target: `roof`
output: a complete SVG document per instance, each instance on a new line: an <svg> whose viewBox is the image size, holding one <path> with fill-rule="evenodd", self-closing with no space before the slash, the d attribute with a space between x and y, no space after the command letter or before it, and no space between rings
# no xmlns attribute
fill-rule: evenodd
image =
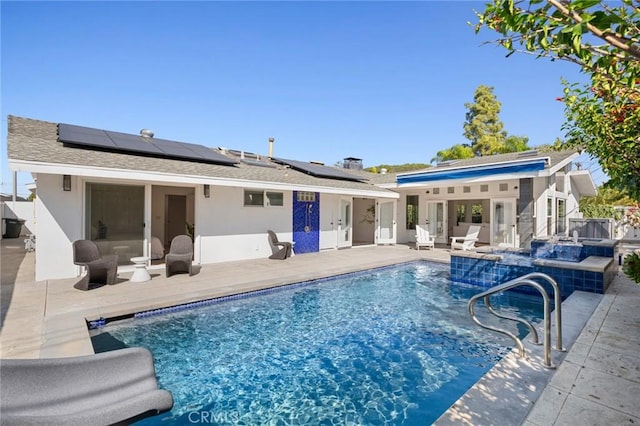
<svg viewBox="0 0 640 426"><path fill-rule="evenodd" d="M511 177L534 176L544 176L552 174L571 162L579 154L574 151L560 151L541 152L529 151L476 157L469 159L448 161L426 169L397 174L397 185L410 184L424 184L454 180L468 182L483 180L505 178L507 174Z"/></svg>
<svg viewBox="0 0 640 426"><path fill-rule="evenodd" d="M88 177L106 177L189 184L207 184L244 187L290 189L380 197L397 198L398 194L366 182L313 176L286 166L268 167L242 162L232 165L213 164L180 159L138 155L134 153L92 149L88 146L63 144L58 139L58 123L49 122L14 116L9 116L8 125L8 152L9 164L13 170L57 174L69 174ZM348 174L354 170L337 169Z"/></svg>

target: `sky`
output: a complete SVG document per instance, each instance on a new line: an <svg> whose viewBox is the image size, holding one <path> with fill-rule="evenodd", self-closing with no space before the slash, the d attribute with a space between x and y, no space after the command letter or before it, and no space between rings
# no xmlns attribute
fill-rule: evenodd
<svg viewBox="0 0 640 426"><path fill-rule="evenodd" d="M555 99L562 96L562 78L572 82L587 81L576 65L516 54L506 58L504 49L483 43L493 38L488 29L476 35L469 22L476 22L474 10L483 10L483 1L353 2L21 2L1 1L0 6L1 28L1 141L2 193L12 193L12 174L8 168L6 144L8 115L137 134L143 128L150 129L160 138L267 154L269 137L275 138L274 156L334 165L346 157L362 158L365 168L381 164L429 163L439 150L468 141L462 136L467 103L473 102L474 92L479 85L491 86L502 105L500 116L509 134L529 137L529 146L552 143L563 134L563 104ZM592 170L597 183L607 179L594 160L585 157L583 166ZM33 181L29 173L18 176L18 194L28 194L25 184Z"/></svg>

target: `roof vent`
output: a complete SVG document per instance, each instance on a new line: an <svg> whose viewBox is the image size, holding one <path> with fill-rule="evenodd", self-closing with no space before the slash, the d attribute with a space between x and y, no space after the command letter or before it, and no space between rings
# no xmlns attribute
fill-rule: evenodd
<svg viewBox="0 0 640 426"><path fill-rule="evenodd" d="M312 161L314 160L308 162L311 164L319 165L323 166L325 165L324 162L318 161Z"/></svg>
<svg viewBox="0 0 640 426"><path fill-rule="evenodd" d="M459 160L448 160L444 161L437 163L437 166L450 166L455 164L459 162Z"/></svg>
<svg viewBox="0 0 640 426"><path fill-rule="evenodd" d="M388 170L385 168L381 168L380 170L380 174L387 174Z"/></svg>
<svg viewBox="0 0 640 426"><path fill-rule="evenodd" d="M152 138L154 137L154 133L152 130L148 129L143 129L141 130L140 131L140 135L145 138Z"/></svg>

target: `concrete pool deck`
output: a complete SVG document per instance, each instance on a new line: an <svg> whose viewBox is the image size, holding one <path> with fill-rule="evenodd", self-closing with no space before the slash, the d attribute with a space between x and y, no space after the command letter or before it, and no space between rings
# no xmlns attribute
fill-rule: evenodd
<svg viewBox="0 0 640 426"><path fill-rule="evenodd" d="M444 249L416 251L405 245L372 247L362 247L295 256L285 261L263 259L201 266L195 276L180 275L164 278L164 269L149 269L153 280L141 283L128 282L132 272L119 274L118 284L83 292L72 287L79 279L34 282L34 253L25 253L22 239L3 239L1 243L2 277L0 300L0 358L41 358L93 354L85 319L111 318L119 315L317 278L421 259L449 262L449 251ZM484 388L482 382L475 386L491 402L479 408L465 402L470 400L479 402L480 398L468 393L447 414L449 421L458 424L524 424L530 426L589 424L640 424L640 406L637 402L640 384L640 287L619 274L605 296L587 296L593 304L582 301L574 303L575 312L582 313L586 325L572 324L567 315L572 309L565 309L565 345L570 349L556 370L545 370L547 379L528 381L518 377L528 367L540 372L540 364L521 367L525 360L507 362L505 368L515 374L515 380L525 383L526 393L517 395L519 403L509 406L515 391L498 370L495 375L501 389ZM517 410L519 404L519 414L508 417L491 415L492 408L506 408L514 414ZM529 353L534 360L540 355L534 347ZM558 363L558 352L553 352L554 362ZM518 364L518 368L509 367L509 362ZM440 424L448 424L447 420L441 418Z"/></svg>

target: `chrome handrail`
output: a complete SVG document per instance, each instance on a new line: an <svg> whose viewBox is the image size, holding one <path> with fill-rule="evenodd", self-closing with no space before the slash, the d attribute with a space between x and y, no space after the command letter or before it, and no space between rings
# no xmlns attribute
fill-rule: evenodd
<svg viewBox="0 0 640 426"><path fill-rule="evenodd" d="M505 315L494 310L490 302L490 297L495 294L523 285L528 285L538 290L543 298L544 321L544 365L548 368L555 368L551 361L551 356L550 352L551 344L551 334L549 296L544 287L539 283L533 280L533 278L542 278L549 282L553 288L554 292L554 297L556 317L556 349L560 351L564 351L562 343L562 331L561 296L557 282L547 275L542 273L535 272L527 274L491 288L470 298L468 305L468 310L471 317L474 322L482 327L511 337L515 342L518 347L520 356L524 358L525 354L524 345L520 339L509 331L481 323L477 318L474 311L474 305L480 299L484 298L485 304L490 313L498 317L519 322L525 325L529 328L533 343L538 345L538 334L533 325L526 320Z"/></svg>

